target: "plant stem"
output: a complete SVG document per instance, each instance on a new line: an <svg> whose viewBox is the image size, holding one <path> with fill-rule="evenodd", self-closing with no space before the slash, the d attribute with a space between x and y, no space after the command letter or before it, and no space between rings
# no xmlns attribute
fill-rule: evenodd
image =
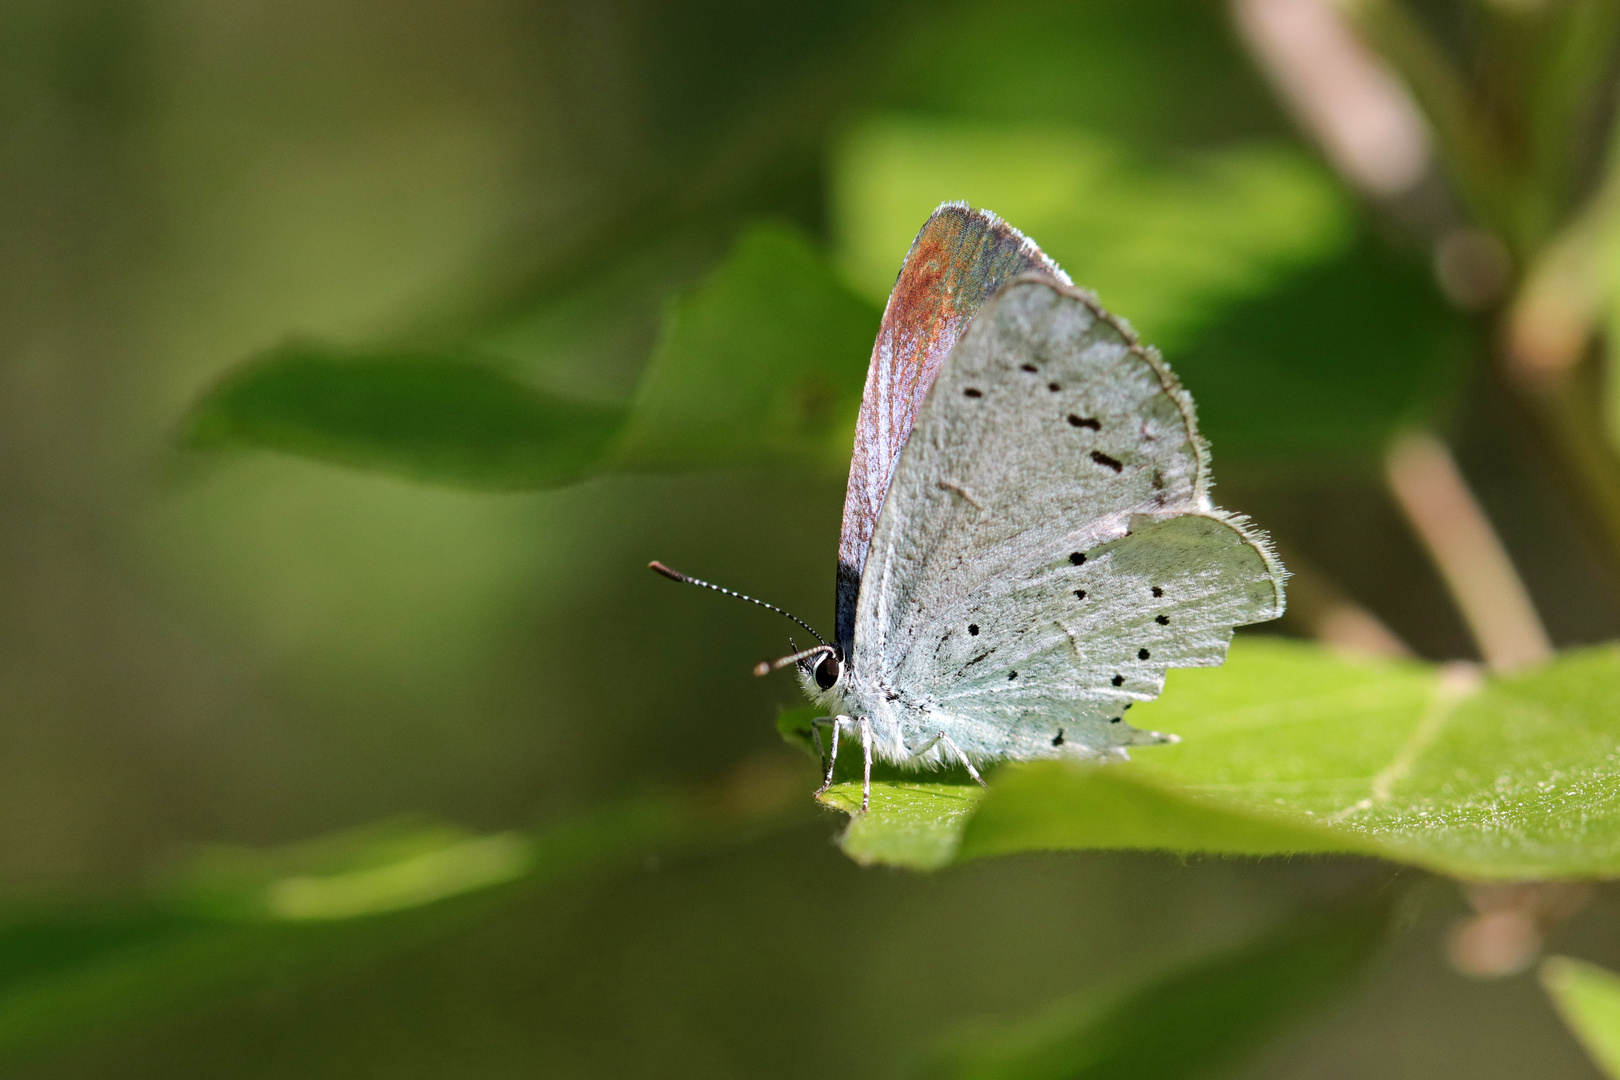
<svg viewBox="0 0 1620 1080"><path fill-rule="evenodd" d="M1437 437L1425 431L1402 435L1391 447L1386 462L1388 480L1393 494L1437 566L1486 663L1495 671L1508 671L1551 659L1553 648L1527 592L1501 542L1446 447Z"/></svg>
<svg viewBox="0 0 1620 1080"><path fill-rule="evenodd" d="M1501 233L1518 255L1518 241L1507 155L1471 96L1468 86L1421 26L1394 0L1336 0L1371 46L1405 81L1431 125L1454 184L1479 221Z"/></svg>

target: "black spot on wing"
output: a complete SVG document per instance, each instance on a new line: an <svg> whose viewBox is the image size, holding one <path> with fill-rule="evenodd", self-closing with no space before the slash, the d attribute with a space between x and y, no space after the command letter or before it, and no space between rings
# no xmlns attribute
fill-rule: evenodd
<svg viewBox="0 0 1620 1080"><path fill-rule="evenodd" d="M1090 454L1091 459L1097 464L1108 468L1117 473L1122 471L1122 462L1110 456L1099 451L1093 450Z"/></svg>
<svg viewBox="0 0 1620 1080"><path fill-rule="evenodd" d="M965 397L977 399L982 397L983 395L982 391L976 388L968 387L963 392Z"/></svg>
<svg viewBox="0 0 1620 1080"><path fill-rule="evenodd" d="M1138 649L1137 658L1144 661L1150 659L1150 654L1149 650L1145 648Z"/></svg>
<svg viewBox="0 0 1620 1080"><path fill-rule="evenodd" d="M1072 413L1067 415L1067 422L1072 426L1079 428L1085 428L1094 431L1100 431L1100 422L1093 418L1083 417Z"/></svg>

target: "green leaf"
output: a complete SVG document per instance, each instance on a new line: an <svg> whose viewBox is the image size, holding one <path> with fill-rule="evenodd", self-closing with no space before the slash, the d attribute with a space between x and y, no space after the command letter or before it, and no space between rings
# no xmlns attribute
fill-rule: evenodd
<svg viewBox="0 0 1620 1080"><path fill-rule="evenodd" d="M877 779L883 774L875 769L870 809L864 814L858 813L863 790L859 780L838 782L820 797L822 801L851 815L851 821L840 842L847 855L863 864L885 864L923 870L939 868L951 862L958 854L961 835L982 798L983 790L964 776L960 782L932 782L902 779Z"/></svg>
<svg viewBox="0 0 1620 1080"><path fill-rule="evenodd" d="M1130 763L1103 766L1055 763L1010 764L996 771L983 798L960 777L933 784L875 776L871 813L855 821L843 840L852 858L920 868L1019 851L1118 848L1253 855L1305 852L1361 852L1477 879L1620 876L1620 648L1604 647L1572 653L1537 671L1485 680L1469 668L1347 659L1310 645L1240 637L1224 669L1172 671L1164 696L1132 715L1137 725L1181 734L1179 745L1140 748ZM823 801L849 811L859 805L858 781L850 778L828 792Z"/></svg>
<svg viewBox="0 0 1620 1080"><path fill-rule="evenodd" d="M846 465L856 413L880 313L843 286L803 234L786 226L765 224L744 233L723 263L696 289L670 306L661 340L643 377L617 458L623 467L658 469L742 465L781 460Z"/></svg>
<svg viewBox="0 0 1620 1080"><path fill-rule="evenodd" d="M1023 1022L991 1028L954 1040L927 1074L945 1080L1152 1080L1201 1076L1220 1070L1255 1050L1282 1027L1346 988L1386 937L1389 922L1387 903L1361 903L1299 917L1248 945L1108 998L1086 996L1060 1001Z"/></svg>
<svg viewBox="0 0 1620 1080"><path fill-rule="evenodd" d="M1540 968L1541 981L1565 1022L1594 1062L1611 1078L1620 1078L1620 975L1588 963L1565 957L1551 957Z"/></svg>
<svg viewBox="0 0 1620 1080"><path fill-rule="evenodd" d="M232 373L199 402L185 423L189 443L198 447L254 446L436 482L491 489L545 488L573 482L594 468L618 433L623 415L617 408L557 398L483 365L449 355L398 353L351 356L312 344L290 344Z"/></svg>
<svg viewBox="0 0 1620 1080"><path fill-rule="evenodd" d="M1217 800L1205 800L1173 787L1162 788L1100 766L1069 766L1047 763L1010 771L997 786L992 800L966 830L958 857L968 859L1032 849L1153 849L1216 854L1264 855L1319 851L1355 851L1358 845L1347 840L1335 845L1331 836L1281 820L1235 808Z"/></svg>

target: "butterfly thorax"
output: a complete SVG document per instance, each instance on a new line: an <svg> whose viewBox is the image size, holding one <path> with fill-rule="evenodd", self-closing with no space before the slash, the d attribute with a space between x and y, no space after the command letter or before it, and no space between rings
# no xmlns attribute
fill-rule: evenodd
<svg viewBox="0 0 1620 1080"><path fill-rule="evenodd" d="M814 665L798 664L796 670L807 698L830 717L846 717L858 721L864 719L871 725L874 757L911 768L935 768L952 763L943 747L929 745L941 731L950 726L950 718L940 712L934 704L894 687L870 684L852 664L844 663L833 686L823 688L817 682ZM992 756L975 755L976 760L991 760Z"/></svg>

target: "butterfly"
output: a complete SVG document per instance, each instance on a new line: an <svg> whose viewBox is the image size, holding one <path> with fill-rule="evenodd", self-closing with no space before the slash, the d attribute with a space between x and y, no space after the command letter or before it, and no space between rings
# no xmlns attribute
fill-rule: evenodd
<svg viewBox="0 0 1620 1080"><path fill-rule="evenodd" d="M1211 504L1208 448L1198 432L1193 402L1162 359L1021 233L989 212L947 202L924 223L902 265L875 342L857 422L838 553L835 638L830 643L794 616L820 643L755 671L793 666L809 699L826 712L813 725L831 732L821 793L830 786L841 734L860 738L864 762L862 812L869 808L873 759L924 770L960 763L982 784L980 769L995 762L1066 758L1125 759L1131 746L1176 741L1176 736L1136 729L1123 719L1132 704L1159 696L1168 668L1220 665L1235 627L1281 616L1286 573L1264 532ZM665 576L719 589L653 562Z"/></svg>

